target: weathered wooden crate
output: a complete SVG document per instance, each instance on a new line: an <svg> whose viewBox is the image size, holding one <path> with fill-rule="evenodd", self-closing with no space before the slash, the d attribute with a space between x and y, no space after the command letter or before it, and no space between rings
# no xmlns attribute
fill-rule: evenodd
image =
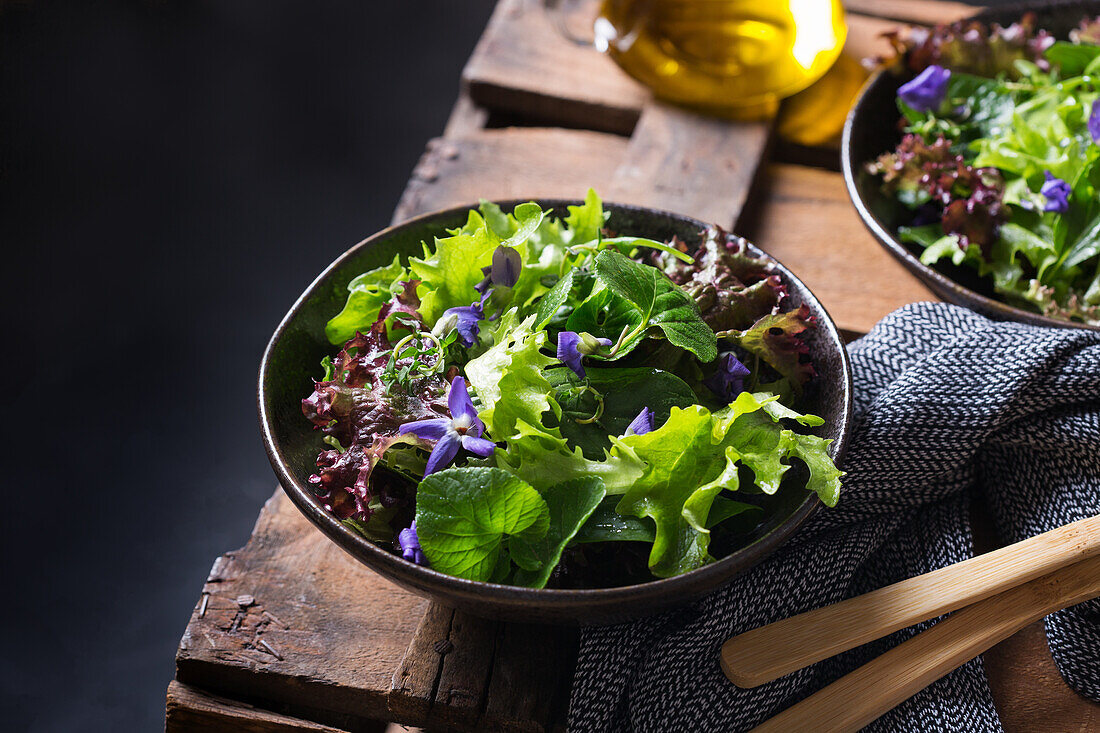
<svg viewBox="0 0 1100 733"><path fill-rule="evenodd" d="M535 0L501 0L464 73L462 93L443 136L429 142L395 213L395 222L429 210L491 198L551 196L578 197L591 185L608 200L657 206L731 227L792 267L820 298L843 330L855 337L896 306L933 296L885 253L864 230L845 193L835 149L810 150L773 145L775 122L732 123L706 119L656 102L606 57L562 40L553 31ZM280 490L264 506L247 546L216 560L178 649L176 680L168 687L167 730L379 731L387 720L435 729L533 731L563 729L576 648L577 630L528 627L480 620L433 604L390 584L342 553L303 518ZM985 656L996 702L1008 731L1100 730L1100 707L1069 691L1053 666L1040 624L1000 644ZM848 53L859 58L886 50L878 34L902 22L930 23L964 17L976 8L932 0L850 0Z"/></svg>

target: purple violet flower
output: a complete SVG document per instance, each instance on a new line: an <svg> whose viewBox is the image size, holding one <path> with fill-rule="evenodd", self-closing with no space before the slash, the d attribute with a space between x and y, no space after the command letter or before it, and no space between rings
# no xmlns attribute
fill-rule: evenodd
<svg viewBox="0 0 1100 733"><path fill-rule="evenodd" d="M1052 175L1049 171L1045 171L1046 180L1039 191L1047 200L1043 211L1059 213L1065 213L1069 208L1068 198L1072 191L1071 187L1067 182Z"/></svg>
<svg viewBox="0 0 1100 733"><path fill-rule="evenodd" d="M735 357L734 353L728 353L719 357L718 363L719 369L704 382L721 400L731 401L739 394L744 391L744 378L750 374L750 370Z"/></svg>
<svg viewBox="0 0 1100 733"><path fill-rule="evenodd" d="M399 429L400 434L412 433L421 439L437 441L429 457L425 471L426 476L450 465L461 447L478 456L487 457L492 454L496 446L493 442L481 437L486 425L479 419L468 392L464 377L456 376L452 381L448 394L448 405L451 418L437 418L415 421L403 424Z"/></svg>
<svg viewBox="0 0 1100 733"><path fill-rule="evenodd" d="M493 253L491 266L482 268L485 278L474 287L481 294L483 301L491 286L514 287L520 275L523 265L522 258L517 250L510 246L500 244Z"/></svg>
<svg viewBox="0 0 1100 733"><path fill-rule="evenodd" d="M558 334L557 345L557 356L560 361L568 366L580 377L585 377L586 373L582 361L582 356L593 354L600 346L609 347L613 344L610 339L594 337L586 333L580 334L570 331L563 331Z"/></svg>
<svg viewBox="0 0 1100 733"><path fill-rule="evenodd" d="M654 417L652 412L648 407L644 407L641 411L628 426L625 435L643 435L650 432L654 429Z"/></svg>
<svg viewBox="0 0 1100 733"><path fill-rule="evenodd" d="M400 531L398 535L398 543L402 551L403 558L418 565L427 566L428 562L421 548L416 530L416 523L414 519L411 526Z"/></svg>
<svg viewBox="0 0 1100 733"><path fill-rule="evenodd" d="M947 85L951 75L951 71L937 65L930 65L911 81L901 86L898 90L898 97L909 106L915 110L921 112L937 109L945 98Z"/></svg>
<svg viewBox="0 0 1100 733"><path fill-rule="evenodd" d="M1088 130L1094 142L1100 144L1100 99L1093 102L1089 118L1087 124Z"/></svg>
<svg viewBox="0 0 1100 733"><path fill-rule="evenodd" d="M438 329L441 335L447 332L453 327L458 331L461 343L467 347L473 346L477 341L480 329L479 322L485 319L482 303L478 302L467 306L453 307L444 311L436 328L433 333Z"/></svg>

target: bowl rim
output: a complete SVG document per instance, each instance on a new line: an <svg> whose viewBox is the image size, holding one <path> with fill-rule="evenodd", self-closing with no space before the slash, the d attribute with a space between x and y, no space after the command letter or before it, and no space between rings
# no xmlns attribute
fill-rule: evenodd
<svg viewBox="0 0 1100 733"><path fill-rule="evenodd" d="M474 203L427 212L388 226L347 249L314 278L283 317L266 345L258 370L257 409L265 451L282 488L299 510L339 547L376 572L392 578L400 577L427 591L437 588L443 592L509 604L537 601L545 606L564 609L582 603L603 606L630 600L638 601L640 596L674 594L677 589L690 591L710 578L728 576L730 564L746 569L756 564L782 545L823 505L812 491L786 520L750 544L708 564L684 574L616 587L576 589L532 588L464 579L411 563L348 528L321 506L306 487L294 477L282 454L273 430L274 417L268 412L266 383L271 372L272 356L288 326L330 275L363 249L403 228L412 227L433 219L454 218L479 207ZM838 436L830 446L833 459L839 466L843 461L851 431L853 403L852 370L847 350L833 319L809 288L780 262L750 243L750 248L768 256L783 276L801 286L803 302L810 303L826 316L817 323L826 338L838 347L844 379L841 385L841 410L838 416ZM687 222L702 229L710 225L695 218L652 207L604 201L605 210L634 210ZM550 197L534 197L492 200L507 211L519 204L532 201L545 208L555 209L583 204L581 200Z"/></svg>
<svg viewBox="0 0 1100 733"><path fill-rule="evenodd" d="M953 293L958 299L953 301L979 313L1008 320L1041 326L1100 330L1100 326L1074 322L1023 309L985 295L965 286L931 266L925 264L902 243L895 232L891 231L871 211L858 186L857 175L864 162L853 162L852 135L858 118L869 114L869 99L876 86L888 82L889 70L880 68L873 73L864 84L845 121L842 134L840 151L841 167L847 193L862 222L880 244L914 275L921 279L942 299L947 292ZM982 19L988 16L977 14L974 19Z"/></svg>

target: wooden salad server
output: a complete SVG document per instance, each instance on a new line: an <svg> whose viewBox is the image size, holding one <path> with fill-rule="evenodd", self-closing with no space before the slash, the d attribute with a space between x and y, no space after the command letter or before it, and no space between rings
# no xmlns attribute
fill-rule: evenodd
<svg viewBox="0 0 1100 733"><path fill-rule="evenodd" d="M745 632L728 640L721 649L720 664L727 677L739 687L754 687L850 649L915 624L997 596L1041 578L1052 583L1059 570L1080 563L1077 573L1096 567L1081 562L1100 555L1100 515L1077 521L986 554L855 597ZM1013 618L1031 617L1023 608ZM996 602L1003 606L1004 597Z"/></svg>

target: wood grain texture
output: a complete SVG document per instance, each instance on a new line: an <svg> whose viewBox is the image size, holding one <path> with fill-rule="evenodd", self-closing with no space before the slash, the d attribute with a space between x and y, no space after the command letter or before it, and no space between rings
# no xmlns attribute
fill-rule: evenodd
<svg viewBox="0 0 1100 733"><path fill-rule="evenodd" d="M1100 704L1075 693L1062 678L1050 652L1043 621L1031 624L985 652L983 661L996 707L1006 733L1086 733L1100 731Z"/></svg>
<svg viewBox="0 0 1100 733"><path fill-rule="evenodd" d="M756 687L835 655L926 620L933 619L1083 560L1100 554L1100 516L1083 519L1005 547L852 598L750 630L728 640L721 649L722 671L739 687ZM853 618L862 619L860 624L851 624Z"/></svg>
<svg viewBox="0 0 1100 733"><path fill-rule="evenodd" d="M708 118L662 103L653 102L646 106L605 196L608 200L643 205L673 211L731 228L737 223L759 167L765 156L773 127L772 121L756 122L730 122Z"/></svg>
<svg viewBox="0 0 1100 733"><path fill-rule="evenodd" d="M781 733L794 730L826 730L832 733L856 732L942 676L1033 622L1057 610L1100 596L1100 557L1094 557L961 609L927 630L904 642L753 729L753 733Z"/></svg>
<svg viewBox="0 0 1100 733"><path fill-rule="evenodd" d="M564 720L564 704L572 677L577 631L488 621L432 604L419 626L394 677L388 700L393 721L433 728L455 728L467 730L534 733L551 729L554 723Z"/></svg>
<svg viewBox="0 0 1100 733"><path fill-rule="evenodd" d="M479 198L502 199L521 197L549 197L582 198L589 185L602 192L610 188L612 176L627 148L628 140L611 134L587 131L537 128L505 128L478 131L452 139L433 139L417 165L394 214L393 221L397 223L417 214L452 206L475 203Z"/></svg>
<svg viewBox="0 0 1100 733"><path fill-rule="evenodd" d="M490 109L515 112L547 124L629 134L637 121L642 108L651 95L644 87L621 71L611 59L593 49L576 45L560 36L537 0L501 0L463 72L463 83L474 101ZM597 3L591 2L588 12L594 15Z"/></svg>
<svg viewBox="0 0 1100 733"><path fill-rule="evenodd" d="M234 700L209 694L173 680L167 690L165 733L185 733L193 731L205 731L209 733L348 733L347 729L336 728L276 713ZM380 722L358 730L365 732L369 730L380 733L385 729L385 723Z"/></svg>
<svg viewBox="0 0 1100 733"><path fill-rule="evenodd" d="M891 258L866 230L850 203L841 175L834 172L786 164L772 164L762 173L759 188L739 226L739 233L790 267L821 301L842 330L854 333L865 333L881 318L897 308L911 302L936 299L924 286Z"/></svg>
<svg viewBox="0 0 1100 733"><path fill-rule="evenodd" d="M281 709L317 721L316 710L368 719L385 719L389 713L386 699L392 678L429 603L387 582L350 558L311 525L280 490L264 507L246 547L217 559L176 653L177 680L206 690L257 702L272 701Z"/></svg>
<svg viewBox="0 0 1100 733"><path fill-rule="evenodd" d="M434 603L430 603L397 669L394 673L388 698L388 707L391 715L390 719L418 725L427 721L437 689L444 657L454 648L449 640L454 610Z"/></svg>
<svg viewBox="0 0 1100 733"><path fill-rule="evenodd" d="M984 9L978 5L942 0L843 0L844 5L849 14L860 14L916 24L931 25L937 23L950 22L973 15Z"/></svg>

